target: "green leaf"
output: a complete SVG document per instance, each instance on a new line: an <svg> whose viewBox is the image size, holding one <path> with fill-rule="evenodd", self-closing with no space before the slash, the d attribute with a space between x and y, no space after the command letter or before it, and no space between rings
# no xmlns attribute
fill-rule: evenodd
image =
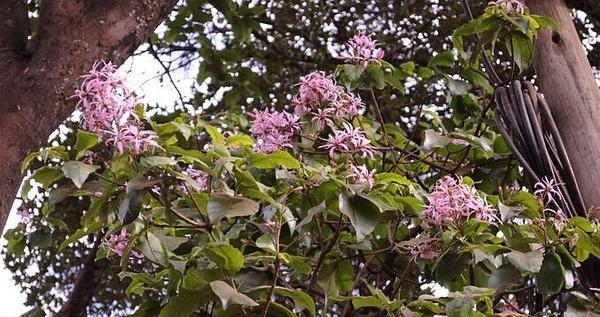
<svg viewBox="0 0 600 317"><path fill-rule="evenodd" d="M95 172L95 171L101 167L97 165L89 165L79 161L68 161L63 164L62 171L67 178L71 179L77 188L81 188L91 173Z"/></svg>
<svg viewBox="0 0 600 317"><path fill-rule="evenodd" d="M468 93L471 88L471 85L465 81L461 80L457 80L452 78L448 76L446 76L448 90L451 96L457 96L469 94Z"/></svg>
<svg viewBox="0 0 600 317"><path fill-rule="evenodd" d="M297 226L298 231L299 229L311 222L315 215L319 214L327 210L326 201L323 201L318 205L309 209L306 216L305 216Z"/></svg>
<svg viewBox="0 0 600 317"><path fill-rule="evenodd" d="M243 294L238 292L233 288L223 281L214 281L209 284L212 290L220 299L224 309L226 309L229 304L234 304L246 306L259 306L259 304L249 297Z"/></svg>
<svg viewBox="0 0 600 317"><path fill-rule="evenodd" d="M288 297L292 299L294 303L294 308L295 312L299 313L306 309L310 312L311 316L315 316L316 312L316 306L314 300L309 295L302 291L298 290L289 289L281 287L275 287L275 293Z"/></svg>
<svg viewBox="0 0 600 317"><path fill-rule="evenodd" d="M271 232L267 232L259 237L256 241L256 246L264 250L276 253L276 246L275 235Z"/></svg>
<svg viewBox="0 0 600 317"><path fill-rule="evenodd" d="M200 307L204 305L208 302L208 298L205 294L205 291L183 291L179 294L171 297L167 305L164 306L158 316L161 317L187 317L191 315L196 310Z"/></svg>
<svg viewBox="0 0 600 317"><path fill-rule="evenodd" d="M543 263L539 272L535 277L535 282L538 289L542 294L555 294L561 291L564 285L564 269L560 257L556 253L552 252L544 257Z"/></svg>
<svg viewBox="0 0 600 317"><path fill-rule="evenodd" d="M211 195L207 204L208 215L211 222L213 223L218 221L225 217L229 218L254 215L259 209L259 204L252 200L242 197L236 196L232 196L222 193L215 193Z"/></svg>
<svg viewBox="0 0 600 317"><path fill-rule="evenodd" d="M306 263L310 263L308 259L300 256L291 255L286 253L281 253L280 255L283 261L289 266L297 272L303 274L308 274L312 271L312 267L308 264Z"/></svg>
<svg viewBox="0 0 600 317"><path fill-rule="evenodd" d="M126 225L132 222L137 218L139 214L142 209L142 198L145 192L140 190L128 193L120 204L118 210L118 219L122 225Z"/></svg>
<svg viewBox="0 0 600 317"><path fill-rule="evenodd" d="M461 297L463 298L458 298L451 301L446 305L447 313L447 317L471 317L476 304L476 303L473 299L466 297Z"/></svg>
<svg viewBox="0 0 600 317"><path fill-rule="evenodd" d="M60 244L59 249L59 251L61 251L70 244L84 237L100 230L103 226L101 223L94 223L89 226L87 226L83 228L81 228L76 231Z"/></svg>
<svg viewBox="0 0 600 317"><path fill-rule="evenodd" d="M229 147L234 146L251 146L255 143L254 142L250 136L246 135L239 134L237 135L233 135L228 138L227 139L225 144Z"/></svg>
<svg viewBox="0 0 600 317"><path fill-rule="evenodd" d="M469 80L471 83L479 87L482 87L486 92L490 94L493 93L493 89L494 89L490 83L487 78L480 73L474 70L469 68L470 69L466 69L461 72L462 77Z"/></svg>
<svg viewBox="0 0 600 317"><path fill-rule="evenodd" d="M204 125L205 130L209 135L214 145L221 145L225 143L225 139L221 132L219 132L218 128L215 127L210 125L206 125L205 127Z"/></svg>
<svg viewBox="0 0 600 317"><path fill-rule="evenodd" d="M470 263L471 259L471 255L469 253L460 251L455 249L450 249L437 261L433 268L435 275L437 279L443 282L449 282L454 280L462 274Z"/></svg>
<svg viewBox="0 0 600 317"><path fill-rule="evenodd" d="M97 145L99 138L96 134L90 133L82 130L78 130L76 136L76 142L74 148L77 153L76 155L76 159L80 159L84 155L85 151L90 149Z"/></svg>
<svg viewBox="0 0 600 317"><path fill-rule="evenodd" d="M359 80L361 76L364 71L364 69L362 65L349 64L343 64L341 66L345 75L350 82L354 82Z"/></svg>
<svg viewBox="0 0 600 317"><path fill-rule="evenodd" d="M380 90L385 88L385 75L383 71L381 66L375 63L371 63L368 67L365 72L364 81L360 88L365 89L375 88Z"/></svg>
<svg viewBox="0 0 600 317"><path fill-rule="evenodd" d="M173 158L161 156L152 156L148 157L142 157L140 160L140 164L146 168L150 168L160 166L172 166L176 164L177 163Z"/></svg>
<svg viewBox="0 0 600 317"><path fill-rule="evenodd" d="M396 183L402 185L408 186L413 185L413 182L412 182L405 177L401 175L394 173L382 173L380 174L376 174L375 177L376 183L381 184L385 184Z"/></svg>
<svg viewBox="0 0 600 317"><path fill-rule="evenodd" d="M452 140L452 139L442 135L434 130L429 129L425 131L425 138L423 144L423 148L426 152L427 151L437 148L443 147L449 144Z"/></svg>
<svg viewBox="0 0 600 317"><path fill-rule="evenodd" d="M578 216L569 220L570 224L577 227L586 232L589 233L593 232L593 227L589 220L585 218Z"/></svg>
<svg viewBox="0 0 600 317"><path fill-rule="evenodd" d="M48 166L44 166L39 169L38 168L32 176L33 179L42 184L45 189L50 188L52 184L63 177L63 172L57 168Z"/></svg>
<svg viewBox="0 0 600 317"><path fill-rule="evenodd" d="M441 313L441 309L438 303L430 302L432 301L422 300L416 300L414 301L409 303L407 306L413 310L424 312L430 312L435 314L439 314Z"/></svg>
<svg viewBox="0 0 600 317"><path fill-rule="evenodd" d="M36 230L30 233L28 239L32 247L46 248L50 245L52 241L52 237L48 229L42 229L44 228Z"/></svg>
<svg viewBox="0 0 600 317"><path fill-rule="evenodd" d="M349 291L353 289L354 277L354 270L351 261L347 259L340 262L337 267L335 271L335 278L337 286L340 292L344 293Z"/></svg>
<svg viewBox="0 0 600 317"><path fill-rule="evenodd" d="M244 262L244 257L242 252L230 245L216 245L208 248L204 251L208 258L214 262L220 268L232 275L240 271L243 266Z"/></svg>
<svg viewBox="0 0 600 317"><path fill-rule="evenodd" d="M256 153L251 154L249 165L261 169L273 169L282 166L289 169L300 169L302 164L289 153L282 151L278 151L270 154Z"/></svg>
<svg viewBox="0 0 600 317"><path fill-rule="evenodd" d="M500 292L510 289L517 286L522 282L521 279L520 271L513 266L509 265L503 265L498 269L493 271L490 275L488 281L488 287Z"/></svg>
<svg viewBox="0 0 600 317"><path fill-rule="evenodd" d="M516 64L519 68L522 73L528 68L531 61L533 57L533 44L531 39L525 35L519 32L514 32L511 37L507 39L506 47L509 52L512 52L512 56Z"/></svg>
<svg viewBox="0 0 600 317"><path fill-rule="evenodd" d="M544 257L542 251L537 250L525 253L517 251L512 251L507 254L507 259L511 264L522 272L536 273L540 271Z"/></svg>
<svg viewBox="0 0 600 317"><path fill-rule="evenodd" d="M184 277L183 280L183 287L189 290L196 290L201 288L205 286L208 282L195 268L189 268L186 272Z"/></svg>
<svg viewBox="0 0 600 317"><path fill-rule="evenodd" d="M354 309L358 310L364 307L368 307L383 308L385 307L385 303L382 302L378 297L374 296L357 296L352 298L352 302Z"/></svg>
<svg viewBox="0 0 600 317"><path fill-rule="evenodd" d="M141 240L138 248L143 254L145 258L162 266L166 268L169 264L169 252L167 249L156 235L149 231L147 231L141 235Z"/></svg>
<svg viewBox="0 0 600 317"><path fill-rule="evenodd" d="M515 205L524 206L526 209L523 214L529 218L534 218L539 216L541 209L540 205L537 200L535 196L525 191L519 191L510 198L509 205L513 206Z"/></svg>
<svg viewBox="0 0 600 317"><path fill-rule="evenodd" d="M431 59L428 66L432 68L435 67L449 67L453 65L454 63L454 56L451 51L446 51L439 54L438 54Z"/></svg>
<svg viewBox="0 0 600 317"><path fill-rule="evenodd" d="M339 195L339 208L342 213L349 217L352 224L355 229L358 241L361 241L374 230L377 223L377 219L380 213L380 210L378 206L367 198L348 192L344 192Z"/></svg>
<svg viewBox="0 0 600 317"><path fill-rule="evenodd" d="M540 16L536 15L531 15L531 19L532 17L536 22L537 23L539 28L549 28L554 30L558 28L559 25L557 20L551 17Z"/></svg>

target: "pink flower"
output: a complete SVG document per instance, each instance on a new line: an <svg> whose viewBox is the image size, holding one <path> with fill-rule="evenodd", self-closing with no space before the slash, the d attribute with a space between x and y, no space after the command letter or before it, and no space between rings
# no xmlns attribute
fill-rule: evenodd
<svg viewBox="0 0 600 317"><path fill-rule="evenodd" d="M271 153L280 150L289 149L293 148L291 141L294 134L301 131L298 121L299 117L291 114L285 111L280 112L275 110L271 112L267 109L260 111L255 109L252 113L247 114L252 119L252 127L249 129L251 134L257 141L255 145L255 150L264 153Z"/></svg>
<svg viewBox="0 0 600 317"><path fill-rule="evenodd" d="M194 180L198 187L201 191L205 191L208 190L209 186L210 175L207 173L201 170L199 170L193 167L188 167L183 173L187 175Z"/></svg>
<svg viewBox="0 0 600 317"><path fill-rule="evenodd" d="M135 111L135 105L137 101L126 85L124 79L116 74L116 67L111 63L99 62L94 64L91 71L82 77L83 81L81 88L75 91L75 95L79 100L77 107L82 113L81 127L86 130L98 135L108 144L113 144L121 154L127 149L136 155L152 147L160 147L156 141L157 137L154 132L141 129L142 123Z"/></svg>
<svg viewBox="0 0 600 317"><path fill-rule="evenodd" d="M466 220L473 218L485 221L493 221L497 220L494 209L482 198L478 196L475 190L450 176L447 176L437 182L429 196L429 204L424 210L422 214L429 225L440 226L444 223L456 224L462 220Z"/></svg>
<svg viewBox="0 0 600 317"><path fill-rule="evenodd" d="M413 245L410 249L410 253L413 257L418 258L425 260L432 260L438 258L442 253L443 246L441 240L437 239L428 239L428 240L417 243L419 244Z"/></svg>
<svg viewBox="0 0 600 317"><path fill-rule="evenodd" d="M25 206L22 206L18 209L17 214L20 219L19 218L20 223L22 223L26 225L30 224L32 221L32 215L29 211Z"/></svg>
<svg viewBox="0 0 600 317"><path fill-rule="evenodd" d="M330 127L334 126L334 123L332 119L332 113L333 113L332 109L328 108L322 109L320 108L315 111L310 113L313 115L312 121L316 123L319 127L321 130L326 126L330 126Z"/></svg>
<svg viewBox="0 0 600 317"><path fill-rule="evenodd" d="M354 184L361 185L365 186L369 191L373 188L374 184L374 176L376 171L374 170L369 171L366 165L357 166L352 163L350 163L348 167L348 175L345 177L350 179Z"/></svg>
<svg viewBox="0 0 600 317"><path fill-rule="evenodd" d="M493 1L489 2L489 5L497 6L501 8L505 13L510 14L521 14L521 15L525 13L525 6L523 2L519 0L495 0L497 1Z"/></svg>
<svg viewBox="0 0 600 317"><path fill-rule="evenodd" d="M318 109L316 115L320 109L324 109L330 116L338 119L355 116L364 105L358 96L346 91L341 87L336 85L330 77L326 76L324 72L320 71L316 71L300 78L300 84L299 93L293 98L292 102L295 106L295 115L302 116L314 109Z"/></svg>
<svg viewBox="0 0 600 317"><path fill-rule="evenodd" d="M342 54L341 58L346 61L361 63L366 70L370 62L375 62L380 64L384 57L385 53L381 48L377 48L377 41L371 39L371 35L365 35L359 32L346 43L349 52Z"/></svg>
<svg viewBox="0 0 600 317"><path fill-rule="evenodd" d="M147 130L142 130L134 124L125 124L118 130L113 131L116 133L107 133L106 143L113 143L121 155L126 149L134 154L138 155L147 150L153 147L156 148L161 148L159 144L156 141L158 137L153 131Z"/></svg>
<svg viewBox="0 0 600 317"><path fill-rule="evenodd" d="M554 179L549 179L545 176L542 180L534 185L535 188L534 195L538 197L543 200L546 200L547 205L548 204L556 199L554 198L560 198L563 196L559 190L559 184L556 183Z"/></svg>
<svg viewBox="0 0 600 317"><path fill-rule="evenodd" d="M371 142L363 131L358 128L355 128L350 124L346 122L343 125L343 129L333 131L333 134L330 134L325 145L318 146L322 149L327 149L330 157L334 157L335 152L346 153L360 153L362 157L366 158L367 157L374 158L374 149L371 144Z"/></svg>
<svg viewBox="0 0 600 317"><path fill-rule="evenodd" d="M112 234L109 238L105 243L108 249L113 252L120 256L123 256L123 253L127 246L129 238L129 235L124 227L119 233ZM135 251L130 252L134 257L141 258L143 257L143 255Z"/></svg>
<svg viewBox="0 0 600 317"><path fill-rule="evenodd" d="M451 143L457 145L461 145L468 146L469 144L469 142L465 140L461 139L453 139Z"/></svg>

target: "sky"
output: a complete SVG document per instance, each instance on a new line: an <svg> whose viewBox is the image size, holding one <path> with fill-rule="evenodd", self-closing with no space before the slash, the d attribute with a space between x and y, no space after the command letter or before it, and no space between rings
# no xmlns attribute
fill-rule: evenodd
<svg viewBox="0 0 600 317"><path fill-rule="evenodd" d="M166 76L162 82L159 75L162 70L161 66L150 54L142 54L128 59L118 71L127 74L127 82L131 89L133 89L143 102L150 105L160 105L166 107L167 111L172 110L174 105L179 102L179 96ZM6 268L2 259L0 259L0 303L2 306L2 312L0 315L7 317L18 317L29 310L23 304L25 300L25 295L20 293L19 287L15 285L10 271ZM195 82L196 75L193 70L198 69L194 63L189 69L179 69L172 72L173 77L184 98L192 96L192 88ZM18 224L19 218L15 211L18 206L14 205L12 209L0 241L0 248L4 248L6 241L3 237L6 230L13 228Z"/></svg>

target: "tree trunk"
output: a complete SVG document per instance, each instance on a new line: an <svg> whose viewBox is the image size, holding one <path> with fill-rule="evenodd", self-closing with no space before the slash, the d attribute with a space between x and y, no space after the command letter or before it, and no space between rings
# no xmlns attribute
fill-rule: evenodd
<svg viewBox="0 0 600 317"><path fill-rule="evenodd" d="M0 81L0 186L0 232L4 226L21 180L20 165L25 155L32 150L36 150L46 142L50 133L74 110L75 101L68 99L78 85L79 77L90 69L95 61L102 60L111 61L118 65L131 55L135 50L171 12L178 0L41 0L37 34L29 41L26 0L3 0L0 6Z"/></svg>
<svg viewBox="0 0 600 317"><path fill-rule="evenodd" d="M95 293L98 284L107 265L107 259L96 260L96 254L101 242L101 237L97 237L92 248L91 248L83 267L76 277L73 289L68 299L63 305L58 313L53 317L83 317L87 316L87 309Z"/></svg>
<svg viewBox="0 0 600 317"><path fill-rule="evenodd" d="M545 96L556 120L561 135L565 142L575 174L579 183L583 198L588 208L595 207L600 207L600 197L598 189L600 188L600 92L584 49L571 17L570 11L562 0L528 0L527 4L534 14L552 17L559 21L559 28L553 31L547 30L541 31L535 45L535 54L533 65L537 74L541 91Z"/></svg>
<svg viewBox="0 0 600 317"><path fill-rule="evenodd" d="M545 30L540 33L535 46L536 50L533 65L537 74L540 87L547 100L557 122L558 128L564 141L587 208L600 206L600 92L584 49L571 17L570 11L562 0L528 0L527 4L534 14L553 17L559 21L559 28L553 31ZM582 282L589 287L600 287L600 260L593 258L584 262L579 272ZM600 214L592 209L588 216L598 218Z"/></svg>

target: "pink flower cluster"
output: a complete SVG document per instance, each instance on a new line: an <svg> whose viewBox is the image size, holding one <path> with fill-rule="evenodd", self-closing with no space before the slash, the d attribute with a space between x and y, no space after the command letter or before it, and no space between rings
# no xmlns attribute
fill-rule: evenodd
<svg viewBox="0 0 600 317"><path fill-rule="evenodd" d="M364 68L366 69L371 61L379 63L383 60L385 53L381 48L377 48L377 41L371 39L371 36L360 33L353 36L347 43L348 51L349 52L342 54L341 58L346 61L354 62L358 63L362 63Z"/></svg>
<svg viewBox="0 0 600 317"><path fill-rule="evenodd" d="M209 189L209 187L210 175L207 173L201 170L199 170L193 167L189 167L183 172L188 176L193 179L196 184L201 191L205 191Z"/></svg>
<svg viewBox="0 0 600 317"><path fill-rule="evenodd" d="M370 190L374 187L374 176L376 171L374 170L369 171L366 165L355 166L351 161L348 166L348 173L346 177L347 178L351 179L353 183L364 186Z"/></svg>
<svg viewBox="0 0 600 317"><path fill-rule="evenodd" d="M124 79L116 73L116 67L111 63L99 62L94 64L91 71L83 77L83 82L81 88L75 91L75 95L79 100L77 108L82 111L83 116L81 124L82 128L102 137L105 143L114 145L121 154L127 149L136 155L151 147L160 147L156 141L157 137L153 131L143 130L141 121L135 112L136 99L125 83Z"/></svg>
<svg viewBox="0 0 600 317"><path fill-rule="evenodd" d="M520 0L495 0L497 1L492 1L488 4L490 5L497 6L501 8L502 10L508 14L521 14L521 15L525 13L525 4Z"/></svg>
<svg viewBox="0 0 600 317"><path fill-rule="evenodd" d="M363 103L359 97L351 92L347 92L341 87L336 85L330 77L326 76L324 72L320 71L316 71L300 78L300 84L299 93L293 98L292 102L295 106L295 115L302 116L310 111L313 116L313 121L317 123L321 129L326 125L333 126L333 119L340 119L346 117L352 117L358 114L359 110L363 107Z"/></svg>
<svg viewBox="0 0 600 317"><path fill-rule="evenodd" d="M343 129L335 130L329 136L326 144L320 146L318 148L327 149L330 157L334 157L336 152L345 153L359 153L364 158L368 157L373 158L374 156L374 149L370 141L366 136L365 132L355 127L345 121Z"/></svg>
<svg viewBox="0 0 600 317"><path fill-rule="evenodd" d="M492 221L496 220L495 211L484 199L477 195L476 191L471 187L450 176L447 176L437 182L429 196L429 204L425 209L422 214L426 219L429 225L440 226L445 223L454 224L458 224L459 221L473 218L485 221Z"/></svg>
<svg viewBox="0 0 600 317"><path fill-rule="evenodd" d="M534 185L535 188L534 195L546 202L546 204L550 204L553 201L562 197L562 195L559 189L559 184L554 181L556 180L545 177L542 180Z"/></svg>
<svg viewBox="0 0 600 317"><path fill-rule="evenodd" d="M436 259L442 254L443 246L441 240L437 239L430 239L425 241L419 242L418 244L414 245L410 248L410 253L413 257L418 258L425 260L431 260Z"/></svg>
<svg viewBox="0 0 600 317"><path fill-rule="evenodd" d="M299 117L284 111L270 111L267 109L261 111L256 109L252 112L248 112L248 116L252 119L252 126L249 130L253 138L257 141L255 145L255 150L264 153L271 153L278 150L291 149L292 147L291 140L294 134L300 132Z"/></svg>
<svg viewBox="0 0 600 317"><path fill-rule="evenodd" d="M32 221L32 215L26 207L22 206L17 210L17 215L18 215L20 219L19 218L20 223L22 223L26 225L30 224Z"/></svg>
<svg viewBox="0 0 600 317"><path fill-rule="evenodd" d="M105 243L108 249L113 252L120 256L123 256L123 253L128 243L129 235L124 227L119 233L112 234L109 238ZM134 257L141 258L143 257L143 255L135 251L130 252Z"/></svg>

